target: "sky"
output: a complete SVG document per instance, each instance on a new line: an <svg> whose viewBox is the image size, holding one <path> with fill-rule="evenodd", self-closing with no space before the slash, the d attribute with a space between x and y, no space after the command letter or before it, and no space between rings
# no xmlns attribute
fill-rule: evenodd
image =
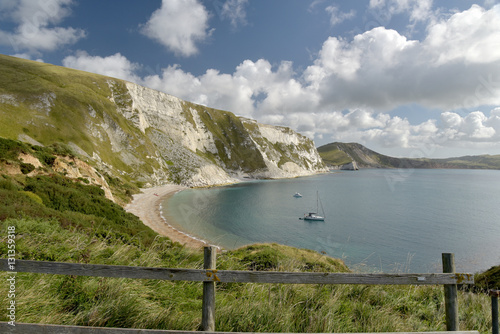
<svg viewBox="0 0 500 334"><path fill-rule="evenodd" d="M333 142L357 142L380 153L398 157L423 157L436 158L500 153L500 1L381 0L332 1L328 0L105 0L0 0L0 53L106 75L134 82L206 106L224 110L268 124L286 126L314 140L317 146Z"/></svg>

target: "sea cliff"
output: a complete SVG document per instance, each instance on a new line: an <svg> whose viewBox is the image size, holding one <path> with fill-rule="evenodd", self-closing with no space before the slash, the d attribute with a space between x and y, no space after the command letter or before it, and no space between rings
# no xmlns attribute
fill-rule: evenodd
<svg viewBox="0 0 500 334"><path fill-rule="evenodd" d="M43 146L61 143L70 147L76 155L103 173L144 187L172 183L191 187L210 186L232 183L245 178L282 178L309 175L327 170L312 141L288 128L263 124L251 119L239 117L228 111L219 110L185 101L171 95L118 79L32 61L0 55L0 117L4 120L0 125L0 136Z"/></svg>

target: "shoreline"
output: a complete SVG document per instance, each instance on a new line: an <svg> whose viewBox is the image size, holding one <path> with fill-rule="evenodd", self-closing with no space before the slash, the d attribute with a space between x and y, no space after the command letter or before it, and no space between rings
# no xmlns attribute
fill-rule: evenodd
<svg viewBox="0 0 500 334"><path fill-rule="evenodd" d="M129 212L139 217L142 222L160 235L170 238L173 242L177 242L191 249L198 249L211 244L181 231L169 224L167 220L163 216L161 211L162 207L162 202L180 191L189 188L174 184L165 184L167 185L141 189L142 193L133 195L133 199L131 203L127 204L124 209Z"/></svg>
<svg viewBox="0 0 500 334"><path fill-rule="evenodd" d="M180 191L191 188L171 183L148 188L141 188L141 193L133 195L132 201L124 207L125 211L129 212L139 217L142 222L160 235L170 238L173 242L177 242L191 249L200 249L206 246L213 246L223 250L223 247L204 240L197 236L192 235L171 225L162 213L162 203L175 194ZM319 174L330 173L328 172L323 172L310 175L302 175L294 177L295 178L314 176ZM256 180L237 179L237 182L229 184L243 183L248 181L252 181ZM169 220L174 220L169 215ZM225 184L217 186L229 185Z"/></svg>

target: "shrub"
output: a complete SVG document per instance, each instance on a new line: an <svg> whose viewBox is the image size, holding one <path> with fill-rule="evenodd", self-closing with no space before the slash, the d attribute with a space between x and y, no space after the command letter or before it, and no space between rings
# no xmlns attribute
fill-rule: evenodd
<svg viewBox="0 0 500 334"><path fill-rule="evenodd" d="M50 167L50 165L51 167L56 159L56 158L54 155L44 152L38 152L36 155L43 164Z"/></svg>
<svg viewBox="0 0 500 334"><path fill-rule="evenodd" d="M242 260L243 264L244 262L250 270L267 270L278 269L279 263L279 254L274 248L266 248L252 252L244 257Z"/></svg>
<svg viewBox="0 0 500 334"><path fill-rule="evenodd" d="M476 275L475 279L475 283L476 287L480 289L485 291L489 289L500 289L500 265L498 266L494 266L489 269L483 273Z"/></svg>
<svg viewBox="0 0 500 334"><path fill-rule="evenodd" d="M11 181L9 179L1 178L0 179L0 189L15 191L19 190L19 187Z"/></svg>
<svg viewBox="0 0 500 334"><path fill-rule="evenodd" d="M43 200L37 195L34 193L27 191L21 191L19 192L25 195L33 200L39 204L43 204Z"/></svg>
<svg viewBox="0 0 500 334"><path fill-rule="evenodd" d="M21 172L24 174L28 174L29 173L35 169L35 166L29 163L25 163L21 162L20 165Z"/></svg>

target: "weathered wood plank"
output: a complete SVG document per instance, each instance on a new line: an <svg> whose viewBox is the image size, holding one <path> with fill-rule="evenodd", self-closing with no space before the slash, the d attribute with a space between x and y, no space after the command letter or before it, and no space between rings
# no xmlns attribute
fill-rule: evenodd
<svg viewBox="0 0 500 334"><path fill-rule="evenodd" d="M302 284L354 284L377 285L432 285L455 284L459 281L463 283L473 283L473 275L469 274L361 274L341 273L279 272L234 271L217 271L215 274L216 278L222 282L269 283Z"/></svg>
<svg viewBox="0 0 500 334"><path fill-rule="evenodd" d="M23 260L16 260L16 272L25 272L85 276L114 277L145 279L158 279L176 281L187 281L204 282L211 281L231 283L273 283L296 284L354 284L377 285L432 285L455 284L474 284L473 274L448 273L414 274L368 274L334 273L288 272L242 271L199 269L181 269L104 265L69 263ZM0 259L0 270L8 271L7 259Z"/></svg>
<svg viewBox="0 0 500 334"><path fill-rule="evenodd" d="M459 331L458 299L458 293L457 284L444 284L445 307L446 329L449 331ZM443 273L455 273L454 253L443 253L442 255Z"/></svg>
<svg viewBox="0 0 500 334"><path fill-rule="evenodd" d="M15 269L18 272L25 272L51 274L106 277L144 279L153 279L191 281L201 281L208 280L205 270L187 269L180 269L147 267L122 266L112 265L106 265L71 263L43 261L21 260L16 260ZM0 269L4 271L8 271L7 263L7 259L0 259Z"/></svg>
<svg viewBox="0 0 500 334"><path fill-rule="evenodd" d="M211 280L213 281L207 282L203 282L203 289L202 312L202 327L203 331L215 331L215 281ZM204 269L215 270L216 266L216 255L217 249L213 246L204 247Z"/></svg>
<svg viewBox="0 0 500 334"><path fill-rule="evenodd" d="M499 334L499 310L498 299L500 296L500 290L490 290L489 294L491 297L491 306L492 326L492 334Z"/></svg>
<svg viewBox="0 0 500 334"><path fill-rule="evenodd" d="M5 322L0 322L0 333L25 334L31 334L35 333L40 334L257 334L252 332L210 332L188 331L162 330L148 329L109 328L99 327L70 326L58 325L36 324L16 323L14 327ZM376 333L379 334L479 334L479 331L456 331L450 332L443 331L439 332L396 332ZM293 334L291 333L278 333L281 334ZM348 333L351 334L362 334L360 333ZM269 334L276 334L274 333L266 333ZM362 333L365 334L372 334L370 333Z"/></svg>

